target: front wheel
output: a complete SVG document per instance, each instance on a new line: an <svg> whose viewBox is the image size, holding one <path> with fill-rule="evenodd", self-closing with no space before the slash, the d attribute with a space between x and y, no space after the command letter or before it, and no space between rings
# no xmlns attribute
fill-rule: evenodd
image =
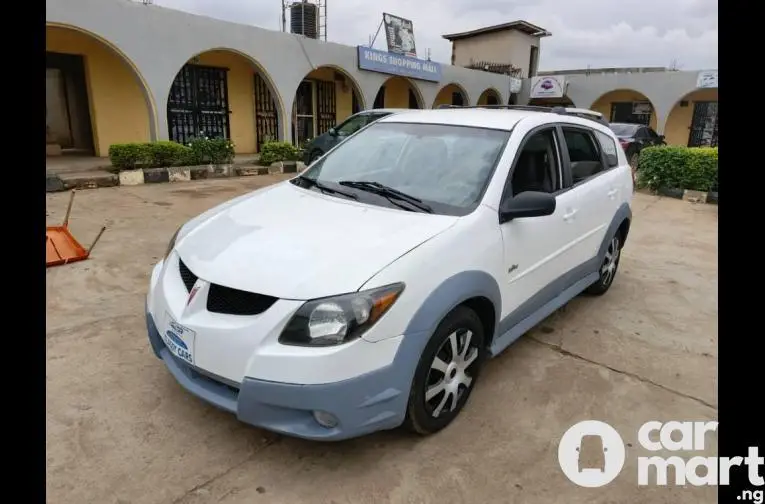
<svg viewBox="0 0 765 504"><path fill-rule="evenodd" d="M473 310L460 306L455 309L441 322L422 353L411 388L407 411L406 426L420 435L432 434L446 427L455 419L466 403L479 375L485 355L483 326L479 318Z"/></svg>
<svg viewBox="0 0 765 504"><path fill-rule="evenodd" d="M591 295L601 295L608 291L613 282L619 264L621 247L620 234L617 232L609 243L603 262L600 269L600 276L597 282L590 286L585 292Z"/></svg>

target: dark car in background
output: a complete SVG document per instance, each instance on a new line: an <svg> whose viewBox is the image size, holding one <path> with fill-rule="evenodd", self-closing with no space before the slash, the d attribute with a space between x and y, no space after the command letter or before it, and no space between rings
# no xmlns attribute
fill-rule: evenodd
<svg viewBox="0 0 765 504"><path fill-rule="evenodd" d="M360 112L351 116L343 122L311 140L307 143L304 149L303 160L306 165L308 165L323 155L346 138L365 126L393 113L409 109L373 109Z"/></svg>
<svg viewBox="0 0 765 504"><path fill-rule="evenodd" d="M663 135L659 135L650 127L642 124L622 123L611 123L610 127L617 137L626 154L628 160L631 167L636 170L640 153L644 148L653 146L666 145L665 138Z"/></svg>

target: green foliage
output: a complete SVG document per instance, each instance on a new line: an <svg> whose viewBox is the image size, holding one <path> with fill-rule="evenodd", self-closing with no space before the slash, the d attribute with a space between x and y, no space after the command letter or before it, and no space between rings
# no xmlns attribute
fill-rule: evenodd
<svg viewBox="0 0 765 504"><path fill-rule="evenodd" d="M672 146L648 147L641 151L637 174L638 186L655 190L659 188L684 189L702 191L717 191L718 163L718 148L692 148Z"/></svg>
<svg viewBox="0 0 765 504"><path fill-rule="evenodd" d="M162 141L142 143L113 144L109 149L109 156L112 166L120 170L127 170L139 168L147 168L177 166L190 166L211 164L215 165L232 163L234 159L234 144L228 139L215 139L199 138L193 140L187 145L169 141Z"/></svg>
<svg viewBox="0 0 765 504"><path fill-rule="evenodd" d="M178 143L169 141L159 141L145 144L148 155L147 163L149 167L167 167L180 164L180 161L188 159L191 149L188 147Z"/></svg>
<svg viewBox="0 0 765 504"><path fill-rule="evenodd" d="M216 165L221 164L230 164L234 158L234 143L227 139L219 139L197 138L190 142L191 156L190 163L195 165L210 164Z"/></svg>
<svg viewBox="0 0 765 504"><path fill-rule="evenodd" d="M274 141L272 142L266 142L262 145L260 155L259 161L261 165L267 166L279 161L294 161L298 160L300 156L300 150L289 142L280 142Z"/></svg>
<svg viewBox="0 0 765 504"><path fill-rule="evenodd" d="M139 143L128 143L124 144L115 144L110 146L108 154L113 167L122 170L130 170L145 164L148 158L148 151L147 144Z"/></svg>

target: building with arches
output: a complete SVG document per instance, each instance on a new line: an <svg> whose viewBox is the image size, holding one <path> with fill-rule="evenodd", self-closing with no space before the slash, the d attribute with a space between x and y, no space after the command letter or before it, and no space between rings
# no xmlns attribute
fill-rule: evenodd
<svg viewBox="0 0 765 504"><path fill-rule="evenodd" d="M625 68L619 69L579 70L555 72L542 72L534 78L526 80L519 96L519 103L546 105L565 105L591 109L600 112L611 122L639 123L651 126L658 133L664 135L667 143L671 145L698 146L716 146L718 134L717 118L718 102L718 70L684 71L672 71L662 68Z"/></svg>
<svg viewBox="0 0 765 504"><path fill-rule="evenodd" d="M233 23L127 0L46 0L46 132L49 154L69 151L105 157L111 144L169 139L184 143L200 135L231 138L237 153L255 153L266 140L287 140L298 144L323 132L356 111L375 107L428 108L447 103L470 105L488 101L507 102L509 90L507 76L394 55L362 46L353 47L241 24Z"/></svg>
<svg viewBox="0 0 765 504"><path fill-rule="evenodd" d="M510 95L510 102L523 105L554 106L558 105L592 109L599 111L611 122L645 123L664 135L668 144L694 146L717 145L718 70L675 71L664 68L611 68L572 70L548 72L538 70L542 39L553 35L545 29L525 21L514 21L461 33L442 36L452 43L452 61L456 64L472 67L479 61L483 67L508 75L511 80L518 75L523 79L519 91Z"/></svg>

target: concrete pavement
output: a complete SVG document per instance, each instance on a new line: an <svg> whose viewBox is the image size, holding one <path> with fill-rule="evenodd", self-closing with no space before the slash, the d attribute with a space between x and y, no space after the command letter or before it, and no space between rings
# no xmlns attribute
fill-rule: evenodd
<svg viewBox="0 0 765 504"><path fill-rule="evenodd" d="M636 441L638 426L649 420L712 420L717 418L717 207L637 194L631 233L613 289L601 298L577 298L487 365L465 411L450 428L425 439L394 430L339 444L321 444L285 438L243 425L230 415L206 405L183 391L151 352L145 334L143 302L151 267L165 251L167 241L179 225L210 207L256 187L290 176L267 176L110 188L78 193L69 223L75 236L87 244L105 223L108 227L90 260L47 270L47 490L49 502L86 504L235 503L627 503L716 503L716 488L637 487L637 455L649 455ZM600 489L581 489L566 479L557 464L557 442L568 427L584 419L599 419L618 429L627 444L627 464L615 481ZM65 211L68 193L47 194L49 223L59 223ZM707 456L716 455L716 435L709 434Z"/></svg>

